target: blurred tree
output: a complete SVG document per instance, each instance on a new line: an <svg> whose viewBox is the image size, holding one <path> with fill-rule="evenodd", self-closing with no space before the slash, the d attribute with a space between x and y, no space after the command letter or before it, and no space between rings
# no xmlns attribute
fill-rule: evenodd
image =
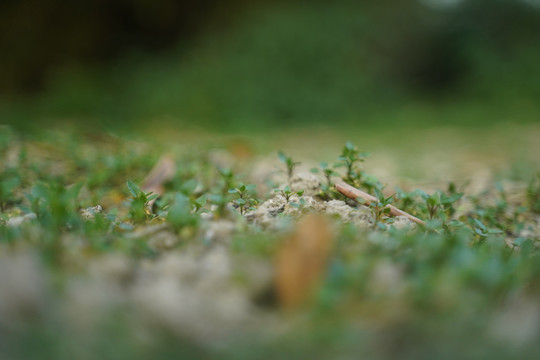
<svg viewBox="0 0 540 360"><path fill-rule="evenodd" d="M532 0L374 0L370 1L278 0L203 0L195 2L164 0L82 0L75 2L56 0L4 0L0 6L0 93L11 94L45 89L30 106L12 100L0 102L9 118L87 118L130 122L135 119L166 118L225 125L268 124L323 121L338 119L376 118L390 104L396 109L409 104L436 105L453 102L488 110L506 103L520 109L535 108L540 91L540 6Z"/></svg>
<svg viewBox="0 0 540 360"><path fill-rule="evenodd" d="M39 90L48 71L62 65L76 63L99 63L133 49L139 49L155 51L175 45L179 41L187 41L198 34L211 22L225 22L236 15L240 9L265 1L232 0L227 2L226 7L218 0L179 1L171 0L1 0L0 6L0 92Z"/></svg>

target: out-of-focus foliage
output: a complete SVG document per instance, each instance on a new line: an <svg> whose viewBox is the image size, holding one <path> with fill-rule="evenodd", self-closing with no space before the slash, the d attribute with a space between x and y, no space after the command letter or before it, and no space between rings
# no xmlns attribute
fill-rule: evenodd
<svg viewBox="0 0 540 360"><path fill-rule="evenodd" d="M152 25L163 17L163 1L154 4L138 1L129 10L145 15L131 27L116 23L103 30L101 21L87 20L88 31L97 39L92 43L74 31L72 43L60 48L45 46L34 48L29 38L13 39L22 52L9 52L13 67L1 67L14 75L18 72L30 76L27 61L37 62L48 69L36 72L45 77L44 92L32 101L6 101L0 114L8 121L42 118L97 119L104 123L157 119L230 127L336 121L376 121L383 117L390 121L399 112L400 121L426 117L432 121L435 113L439 121L480 121L534 119L540 110L534 100L540 96L540 50L537 45L540 38L540 6L531 1L494 0L444 1L397 1L393 0L358 2L344 0L335 2L311 1L261 1L248 5L240 1L218 7L208 0L209 11L189 9L159 27ZM188 17L199 25L190 32L180 27ZM88 46L74 56L62 52L75 48L73 44ZM119 19L130 14L119 1ZM21 78L5 88L16 88L27 80ZM28 28L31 33L38 33L43 29L35 25ZM92 32L95 26L108 33L96 35ZM110 60L100 65L93 61L94 57ZM164 49L168 43L170 48L156 53L154 46ZM95 10L87 15L100 19Z"/></svg>
<svg viewBox="0 0 540 360"><path fill-rule="evenodd" d="M59 0L7 0L0 2L0 47L4 56L0 60L0 92L18 91L22 90L33 91L40 89L47 80L48 72L62 66L75 63L90 64L113 58L133 48L154 51L166 48L179 41L185 42L202 30L213 16L222 6L219 1L213 0L185 1L165 0L150 1L146 0L83 0L74 2ZM241 6L242 0L230 2L235 7ZM220 16L223 20L233 16Z"/></svg>

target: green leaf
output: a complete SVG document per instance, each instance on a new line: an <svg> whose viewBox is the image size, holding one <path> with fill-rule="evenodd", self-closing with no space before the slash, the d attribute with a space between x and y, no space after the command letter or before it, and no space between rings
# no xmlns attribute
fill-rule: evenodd
<svg viewBox="0 0 540 360"><path fill-rule="evenodd" d="M138 197L141 193L142 195L142 191L133 181L129 180L127 182L127 186L129 191L133 197Z"/></svg>
<svg viewBox="0 0 540 360"><path fill-rule="evenodd" d="M430 196L428 194L421 190L417 190L418 195L420 195L422 199L427 200Z"/></svg>
<svg viewBox="0 0 540 360"><path fill-rule="evenodd" d="M210 194L208 198L211 202L215 204L219 204L223 202L224 201L224 197L222 195L218 194Z"/></svg>
<svg viewBox="0 0 540 360"><path fill-rule="evenodd" d="M440 199L438 193L435 193L430 196L429 197L426 201L426 203L430 206L436 206L440 204Z"/></svg>
<svg viewBox="0 0 540 360"><path fill-rule="evenodd" d="M474 231L479 235L483 237L485 237L488 235L486 234L482 231L482 230L478 228L474 228Z"/></svg>
<svg viewBox="0 0 540 360"><path fill-rule="evenodd" d="M482 231L486 231L487 228L486 227L482 222L475 218L473 218L473 220Z"/></svg>
<svg viewBox="0 0 540 360"><path fill-rule="evenodd" d="M39 199L45 199L48 197L49 193L49 188L44 184L45 183L39 182L31 189L31 194L34 198Z"/></svg>
<svg viewBox="0 0 540 360"><path fill-rule="evenodd" d="M208 195L204 194L198 198L194 201L194 205L198 208L200 208L206 205L207 200L207 196Z"/></svg>
<svg viewBox="0 0 540 360"><path fill-rule="evenodd" d="M452 220L447 224L450 226L459 227L465 225L460 221L456 220Z"/></svg>
<svg viewBox="0 0 540 360"><path fill-rule="evenodd" d="M457 193L450 196L451 197L446 197L445 200L447 204L449 203L453 203L461 199L464 195L463 193Z"/></svg>
<svg viewBox="0 0 540 360"><path fill-rule="evenodd" d="M20 184L20 179L18 178L10 178L12 179L2 181L1 180L0 185L2 188L0 194L9 195L13 190L16 187Z"/></svg>
<svg viewBox="0 0 540 360"><path fill-rule="evenodd" d="M84 181L81 181L73 185L66 190L66 195L68 200L73 201L77 199L81 189L84 184Z"/></svg>
<svg viewBox="0 0 540 360"><path fill-rule="evenodd" d="M227 178L232 178L233 176L232 170L231 170L227 168L219 168L218 171L222 177Z"/></svg>
<svg viewBox="0 0 540 360"><path fill-rule="evenodd" d="M378 221L377 226L378 228L382 230L386 230L387 228L386 224L379 222Z"/></svg>
<svg viewBox="0 0 540 360"><path fill-rule="evenodd" d="M280 151L278 153L278 157L281 162L285 164L287 164L289 158L287 156L284 152Z"/></svg>
<svg viewBox="0 0 540 360"><path fill-rule="evenodd" d="M192 194L195 190L198 184L198 181L195 179L189 179L181 184L180 189L180 191L186 195L188 195Z"/></svg>
<svg viewBox="0 0 540 360"><path fill-rule="evenodd" d="M176 193L174 198L174 202L171 206L168 211L167 219L171 224L177 228L181 228L185 226L194 225L198 222L198 215L191 213L191 207L188 197L181 193Z"/></svg>

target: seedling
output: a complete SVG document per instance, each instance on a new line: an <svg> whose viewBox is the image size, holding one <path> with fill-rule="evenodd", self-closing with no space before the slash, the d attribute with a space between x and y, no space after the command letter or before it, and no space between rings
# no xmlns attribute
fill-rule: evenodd
<svg viewBox="0 0 540 360"><path fill-rule="evenodd" d="M294 195L296 195L300 197L303 195L304 191L304 190L299 191L295 192L291 191L290 187L288 185L281 189L275 189L274 192L278 192L279 193L286 199L287 203L289 203L290 197Z"/></svg>
<svg viewBox="0 0 540 360"><path fill-rule="evenodd" d="M429 219L433 220L441 208L442 205L441 200L441 196L440 192L436 192L431 195L429 195L424 192L419 190L420 195L424 199L426 208L427 210Z"/></svg>
<svg viewBox="0 0 540 360"><path fill-rule="evenodd" d="M397 186L395 189L396 192L394 198L398 204L401 209L405 211L410 211L413 205L415 204L417 192L415 191L410 192L406 192Z"/></svg>
<svg viewBox="0 0 540 360"><path fill-rule="evenodd" d="M374 192L376 188L382 188L383 184L373 175L365 173L364 171L360 171L359 178L359 180L361 184L361 186L369 192Z"/></svg>
<svg viewBox="0 0 540 360"><path fill-rule="evenodd" d="M208 195L204 194L197 198L198 199L193 200L193 204L195 208L195 212L198 212L206 205L207 201L207 196Z"/></svg>
<svg viewBox="0 0 540 360"><path fill-rule="evenodd" d="M67 188L58 182L53 182L49 184L38 182L26 196L29 203L31 211L35 213L41 224L48 227L53 231L58 231L68 225L72 227L77 223L79 218L77 212L77 199L81 188L83 184L82 182L78 183Z"/></svg>
<svg viewBox="0 0 540 360"><path fill-rule="evenodd" d="M490 234L499 234L504 232L498 229L488 229L488 227L479 220L473 217L470 221L471 228L473 229L474 233L480 237L480 239L487 237Z"/></svg>
<svg viewBox="0 0 540 360"><path fill-rule="evenodd" d="M217 206L215 213L218 218L224 216L226 207L229 201L229 190L234 187L234 173L229 169L223 168L219 168L218 172L220 176L220 183L218 186L218 193L211 194L208 198L213 204Z"/></svg>
<svg viewBox="0 0 540 360"><path fill-rule="evenodd" d="M338 164L334 167L345 167L346 171L345 176L342 178L345 182L353 186L359 186L362 175L360 169L360 163L364 162L365 158L369 155L366 153L360 153L356 147L350 142L347 142L343 148L341 154L338 158Z"/></svg>
<svg viewBox="0 0 540 360"><path fill-rule="evenodd" d="M141 222L146 220L152 218L153 215L150 210L149 207L150 202L160 196L151 192L143 192L133 181L127 180L127 186L129 191L131 195L130 202L130 210L129 208L130 217L136 222Z"/></svg>
<svg viewBox="0 0 540 360"><path fill-rule="evenodd" d="M172 225L178 230L188 226L194 227L198 225L199 215L192 213L191 209L192 207L188 197L181 193L176 193L174 199L174 203L168 208L167 221Z"/></svg>
<svg viewBox="0 0 540 360"><path fill-rule="evenodd" d="M240 214L243 215L246 211L253 210L258 201L251 195L256 185L247 185L241 184L237 187L229 190L229 193L235 194L239 197L233 201L233 204L240 210Z"/></svg>
<svg viewBox="0 0 540 360"><path fill-rule="evenodd" d="M384 217L389 215L392 209L388 206L392 203L393 199L393 195L389 197L385 197L381 188L376 188L374 189L376 201L372 201L368 206L373 210L375 218L374 227L383 229L387 228L384 226L383 219Z"/></svg>
<svg viewBox="0 0 540 360"><path fill-rule="evenodd" d="M281 162L286 166L288 180L289 184L290 184L293 174L295 167L301 163L299 162L294 162L292 158L281 151L278 152L278 157Z"/></svg>
<svg viewBox="0 0 540 360"><path fill-rule="evenodd" d="M310 171L313 173L322 173L324 177L326 182L321 185L322 190L321 197L326 198L331 198L331 192L333 188L332 177L340 175L330 167L328 163L324 162L319 163L319 168L312 168Z"/></svg>
<svg viewBox="0 0 540 360"><path fill-rule="evenodd" d="M448 194L440 192L440 203L447 216L450 217L454 215L456 211L455 206L463 197L465 194L457 192L455 185L451 182L448 187Z"/></svg>

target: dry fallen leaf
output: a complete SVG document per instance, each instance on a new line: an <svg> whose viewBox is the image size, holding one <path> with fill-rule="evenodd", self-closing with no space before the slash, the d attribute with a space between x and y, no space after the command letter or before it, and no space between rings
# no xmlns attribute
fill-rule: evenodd
<svg viewBox="0 0 540 360"><path fill-rule="evenodd" d="M330 225L327 219L320 215L309 215L299 222L295 231L285 242L277 255L276 274L276 291L281 306L288 308L293 308L303 304L309 298L320 283L325 271L329 254L332 246L333 236Z"/></svg>
<svg viewBox="0 0 540 360"><path fill-rule="evenodd" d="M173 159L169 156L162 156L156 165L152 169L146 177L143 182L141 189L145 192L150 192L161 195L164 191L163 186L166 182L171 180L174 176L176 171L176 165ZM155 199L149 203L149 208L152 208Z"/></svg>

